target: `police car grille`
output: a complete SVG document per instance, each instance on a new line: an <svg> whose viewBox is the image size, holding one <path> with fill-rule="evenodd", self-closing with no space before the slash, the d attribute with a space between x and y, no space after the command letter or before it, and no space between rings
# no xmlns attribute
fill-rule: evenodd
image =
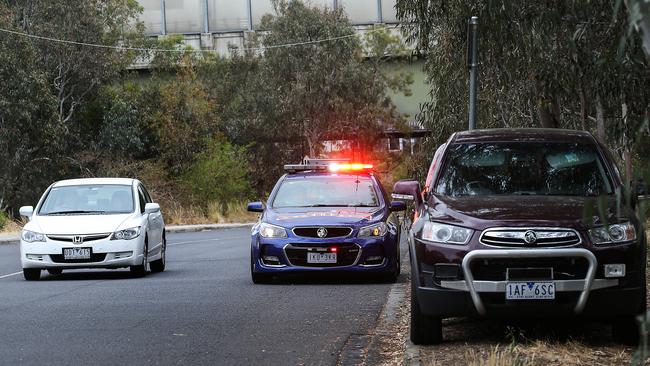
<svg viewBox="0 0 650 366"><path fill-rule="evenodd" d="M301 237L318 238L329 238L346 237L352 233L352 228L348 227L317 227L298 227L293 229L293 233L297 236ZM326 235L322 237L317 234L321 228L324 228L326 231Z"/></svg>
<svg viewBox="0 0 650 366"><path fill-rule="evenodd" d="M578 233L574 229L552 228L496 228L485 230L481 235L480 240L481 244L500 247L555 247L576 245L581 243L581 239ZM534 242L528 243L525 239L526 232L533 232L535 236Z"/></svg>
<svg viewBox="0 0 650 366"><path fill-rule="evenodd" d="M321 245L293 243L295 244L290 244L285 247L285 253L291 265L295 266L310 267L332 267L349 266L354 264L360 252L360 247L355 244L333 244ZM332 246L337 248L337 263L307 263L307 252L324 252L323 249L331 248Z"/></svg>

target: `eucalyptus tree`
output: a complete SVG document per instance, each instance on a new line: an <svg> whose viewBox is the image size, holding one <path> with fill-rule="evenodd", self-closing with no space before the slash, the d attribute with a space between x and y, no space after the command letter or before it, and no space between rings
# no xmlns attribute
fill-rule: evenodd
<svg viewBox="0 0 650 366"><path fill-rule="evenodd" d="M267 16L262 19L262 28L268 29L268 34L262 38L261 45L264 49L264 57L261 67L261 76L266 86L278 119L272 122L271 129L300 136L306 144L309 154L313 156L319 154L322 141L346 139L369 145L381 133L381 122L393 118L392 104L386 94L388 88L407 90L409 80L405 77L401 80L388 78L380 73L375 63L367 60L377 56L373 52L388 52L394 40L388 37L368 38L364 40L375 45L364 53L362 42L355 34L355 30L348 20L342 8L324 9L310 7L299 0L286 1L274 1L277 16ZM291 47L276 47L276 45L297 44Z"/></svg>
<svg viewBox="0 0 650 366"><path fill-rule="evenodd" d="M548 2L524 1L520 2L483 0L470 2L459 0L397 0L398 17L407 22L406 34L427 57L426 70L433 87L431 100L422 110L420 118L439 134L433 140L438 143L453 131L466 128L467 75L465 63L466 24L469 17L475 15L480 19L480 61L478 127L507 127L530 126L590 129L623 155L629 155L638 143L648 140L647 118L650 100L650 78L648 60L644 57L639 33L630 33L630 19L624 9L610 1L602 0L584 2L555 0Z"/></svg>

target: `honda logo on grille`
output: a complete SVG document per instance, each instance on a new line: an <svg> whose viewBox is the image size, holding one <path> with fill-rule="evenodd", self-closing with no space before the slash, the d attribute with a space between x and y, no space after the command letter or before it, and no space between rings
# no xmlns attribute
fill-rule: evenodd
<svg viewBox="0 0 650 366"><path fill-rule="evenodd" d="M326 228L322 227L320 227L317 231L317 236L320 238L325 238L327 236L328 232Z"/></svg>
<svg viewBox="0 0 650 366"><path fill-rule="evenodd" d="M82 244L84 239L83 236L73 236L72 241L75 244Z"/></svg>
<svg viewBox="0 0 650 366"><path fill-rule="evenodd" d="M536 243L537 239L537 235L534 230L529 230L525 232L524 237L524 242L529 245L532 245Z"/></svg>

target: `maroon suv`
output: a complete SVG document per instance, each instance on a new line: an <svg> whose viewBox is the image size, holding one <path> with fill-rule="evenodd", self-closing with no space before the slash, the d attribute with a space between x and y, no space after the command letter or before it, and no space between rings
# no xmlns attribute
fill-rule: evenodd
<svg viewBox="0 0 650 366"><path fill-rule="evenodd" d="M637 204L637 192L630 198L608 150L588 132L553 129L498 129L458 132L436 151L424 188L415 181L399 181L394 188L394 198L414 199L416 209L409 235L412 278L411 313L411 340L416 344L430 344L442 341L442 318L461 316L518 317L587 317L611 321L614 339L631 344L638 338L635 316L646 310L646 250L645 237L634 209Z"/></svg>

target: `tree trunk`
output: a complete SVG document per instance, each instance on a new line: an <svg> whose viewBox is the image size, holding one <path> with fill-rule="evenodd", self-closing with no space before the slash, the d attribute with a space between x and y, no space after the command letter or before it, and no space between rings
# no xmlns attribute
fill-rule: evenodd
<svg viewBox="0 0 650 366"><path fill-rule="evenodd" d="M632 156L631 148L628 139L627 133L623 132L623 147L624 145L623 157L625 165L625 176L628 181L632 179L633 175ZM628 109L627 103L623 100L621 104L621 116L623 128L624 131L627 131L627 127Z"/></svg>
<svg viewBox="0 0 650 366"><path fill-rule="evenodd" d="M584 84L580 83L579 91L580 105L581 109L580 113L581 123L581 129L586 131L587 129L587 118L588 114L587 109L587 103L583 85Z"/></svg>
<svg viewBox="0 0 650 366"><path fill-rule="evenodd" d="M560 128L560 117L559 104L554 96L550 98L541 98L538 102L538 111L541 127L546 128Z"/></svg>
<svg viewBox="0 0 650 366"><path fill-rule="evenodd" d="M601 99L600 94L596 94L596 119L597 133L597 137L601 142L605 143L606 139L604 115L604 110Z"/></svg>

